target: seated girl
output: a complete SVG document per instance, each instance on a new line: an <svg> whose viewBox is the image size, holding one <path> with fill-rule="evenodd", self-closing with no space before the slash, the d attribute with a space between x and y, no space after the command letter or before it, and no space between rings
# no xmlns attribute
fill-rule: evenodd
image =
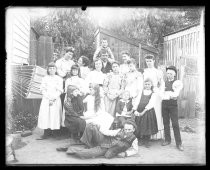
<svg viewBox="0 0 210 170"><path fill-rule="evenodd" d="M65 102L64 103L65 117L64 124L67 129L68 127L69 132L71 133L71 137L75 142L77 141L78 133L83 133L84 129L85 129L86 123L82 118L79 117L83 115L84 107L82 101L83 100L81 96L81 94L77 87L69 85L67 89L67 98Z"/></svg>
<svg viewBox="0 0 210 170"><path fill-rule="evenodd" d="M115 127L113 127L114 129L118 127L120 127L121 128L126 120L129 119L134 118L133 114L131 113L133 112L132 107L132 98L131 100L129 91L124 91L122 95L122 98L117 102L116 109L116 117L114 121Z"/></svg>
<svg viewBox="0 0 210 170"><path fill-rule="evenodd" d="M146 79L144 82L144 87L137 109L134 113L136 117L135 119L137 126L136 137L140 139L142 136L142 142L139 141L139 145L145 144L145 147L150 147L149 140L151 135L153 135L157 133L158 132L157 121L155 112L154 108L155 102L155 93L153 93L152 87L152 83L151 79Z"/></svg>
<svg viewBox="0 0 210 170"><path fill-rule="evenodd" d="M109 113L105 112L103 96L102 98L100 90L101 89L99 85L97 84L90 84L90 94L86 96L86 98L82 102L87 104L87 111L82 114L84 115L79 117L83 118L86 122L86 123L90 123L95 124L99 126L102 124L103 124L107 121L103 122L101 122L102 118L108 114ZM111 115L107 117L114 118Z"/></svg>
<svg viewBox="0 0 210 170"><path fill-rule="evenodd" d="M80 96L82 96L82 97L87 93L88 89L88 87L84 80L80 76L80 69L78 65L73 65L71 68L70 74L65 83L65 94L67 91L67 89L69 85L77 87L77 88L80 92ZM65 127L64 123L65 117L65 111L63 108L62 122L62 126ZM65 96L64 102L66 101L67 97Z"/></svg>

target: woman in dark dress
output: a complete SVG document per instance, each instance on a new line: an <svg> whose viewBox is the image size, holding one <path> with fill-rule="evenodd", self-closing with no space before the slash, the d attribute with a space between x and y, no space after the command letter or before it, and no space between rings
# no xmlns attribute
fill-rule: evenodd
<svg viewBox="0 0 210 170"><path fill-rule="evenodd" d="M158 132L156 115L155 112L154 108L155 102L155 93L153 93L152 88L152 82L150 79L146 79L144 82L144 89L138 106L136 111L134 113L136 117L135 116L135 120L137 125L136 135L138 139L142 138L142 142L139 141L139 145L145 144L145 147L150 147L149 140L151 135L153 135L157 133Z"/></svg>

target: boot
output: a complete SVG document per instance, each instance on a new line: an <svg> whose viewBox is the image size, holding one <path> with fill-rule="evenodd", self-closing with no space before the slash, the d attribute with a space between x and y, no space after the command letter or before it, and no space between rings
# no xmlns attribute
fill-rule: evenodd
<svg viewBox="0 0 210 170"><path fill-rule="evenodd" d="M51 130L49 129L44 129L44 134L35 140L41 140L48 139L51 135Z"/></svg>
<svg viewBox="0 0 210 170"><path fill-rule="evenodd" d="M143 146L145 144L145 140L142 136L141 138L138 138L138 144L139 146Z"/></svg>
<svg viewBox="0 0 210 170"><path fill-rule="evenodd" d="M150 136L149 135L145 135L145 147L148 148L151 146L149 142Z"/></svg>

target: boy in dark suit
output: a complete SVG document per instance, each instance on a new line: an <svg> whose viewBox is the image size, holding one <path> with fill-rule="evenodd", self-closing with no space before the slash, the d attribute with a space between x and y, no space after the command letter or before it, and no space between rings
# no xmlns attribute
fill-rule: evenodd
<svg viewBox="0 0 210 170"><path fill-rule="evenodd" d="M172 66L170 66L166 68L167 75L167 79L165 82L165 90L162 97L163 98L162 103L162 113L164 128L165 140L162 144L162 146L165 146L170 144L171 143L170 126L170 120L171 118L175 139L176 145L178 150L182 151L184 150L182 144L178 120L178 110L177 97L179 96L180 92L183 87L183 83L179 80L176 79L177 70L176 67Z"/></svg>
<svg viewBox="0 0 210 170"><path fill-rule="evenodd" d="M106 74L107 73L111 72L112 70L112 65L110 61L109 63L108 57L108 53L102 53L101 58L103 66L102 68L102 72Z"/></svg>

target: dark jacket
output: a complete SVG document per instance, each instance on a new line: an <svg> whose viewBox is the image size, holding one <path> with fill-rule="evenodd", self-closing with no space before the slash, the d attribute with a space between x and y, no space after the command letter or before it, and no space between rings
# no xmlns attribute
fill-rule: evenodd
<svg viewBox="0 0 210 170"><path fill-rule="evenodd" d="M110 73L111 70L112 72L112 66L110 62L108 61L105 67L104 68L104 64L101 71L106 74L106 73Z"/></svg>
<svg viewBox="0 0 210 170"><path fill-rule="evenodd" d="M116 113L117 113L121 114L125 105L125 102L124 102L120 100L117 102L116 109ZM131 98L127 104L126 103L127 111L131 111L132 109L132 101Z"/></svg>

